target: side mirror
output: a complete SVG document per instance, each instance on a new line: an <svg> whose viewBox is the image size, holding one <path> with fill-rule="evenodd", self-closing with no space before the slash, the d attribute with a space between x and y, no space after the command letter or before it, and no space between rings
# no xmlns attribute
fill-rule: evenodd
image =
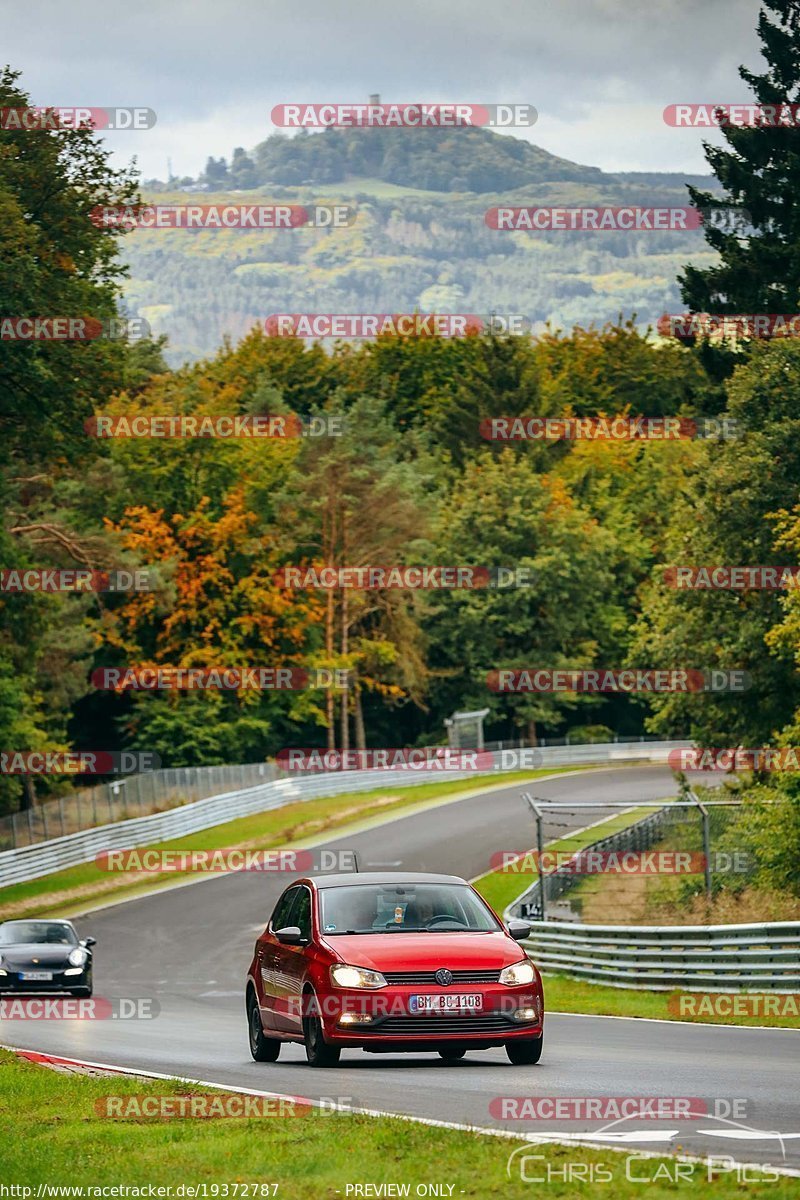
<svg viewBox="0 0 800 1200"><path fill-rule="evenodd" d="M528 922L517 919L513 919L508 922L507 926L508 932L515 941L522 941L529 937L532 927Z"/></svg>
<svg viewBox="0 0 800 1200"><path fill-rule="evenodd" d="M289 926L275 931L275 935L277 939L281 944L290 945L303 945L307 944L308 939L304 938L299 927L295 926Z"/></svg>
<svg viewBox="0 0 800 1200"><path fill-rule="evenodd" d="M96 943L96 939L92 937L88 937L83 939L81 943L84 947L89 948L93 947Z"/></svg>

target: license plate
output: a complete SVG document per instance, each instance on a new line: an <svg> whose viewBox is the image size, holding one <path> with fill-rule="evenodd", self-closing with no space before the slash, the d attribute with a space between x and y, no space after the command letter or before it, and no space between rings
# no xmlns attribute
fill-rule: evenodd
<svg viewBox="0 0 800 1200"><path fill-rule="evenodd" d="M422 1012L473 1012L483 1009L483 996L479 994L458 994L447 993L443 994L423 995L412 995L409 999L409 1011L413 1013Z"/></svg>
<svg viewBox="0 0 800 1200"><path fill-rule="evenodd" d="M32 971L30 972L21 972L20 977L21 981L28 981L32 982L37 981L51 981L53 978L53 973L44 971Z"/></svg>

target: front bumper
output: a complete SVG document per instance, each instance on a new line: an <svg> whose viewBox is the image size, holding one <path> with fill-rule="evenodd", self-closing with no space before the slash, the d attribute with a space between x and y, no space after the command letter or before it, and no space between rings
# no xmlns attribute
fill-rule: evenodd
<svg viewBox="0 0 800 1200"><path fill-rule="evenodd" d="M91 983L91 965L83 968L76 974L67 975L64 968L52 971L52 980L39 981L25 980L22 977L23 972L7 970L5 975L0 975L0 995L7 994L34 994L68 992L74 989L89 987Z"/></svg>
<svg viewBox="0 0 800 1200"><path fill-rule="evenodd" d="M434 1047L442 1042L486 1047L503 1045L510 1040L535 1037L542 1034L544 1014L542 996L529 985L521 987L492 986L462 987L457 990L481 995L481 1008L475 1011L412 1012L410 1006L411 995L446 995L455 988L436 990L411 986L382 988L375 991L336 989L321 1004L321 1017L326 1040L331 1044L367 1048L386 1043L398 1048Z"/></svg>

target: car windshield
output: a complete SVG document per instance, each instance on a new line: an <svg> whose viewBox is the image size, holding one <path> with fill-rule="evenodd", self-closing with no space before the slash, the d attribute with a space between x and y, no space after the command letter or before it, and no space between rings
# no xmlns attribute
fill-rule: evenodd
<svg viewBox="0 0 800 1200"><path fill-rule="evenodd" d="M73 930L69 927L60 923L43 921L17 921L0 924L0 945L42 944L65 945L78 945L78 940Z"/></svg>
<svg viewBox="0 0 800 1200"><path fill-rule="evenodd" d="M324 935L361 934L380 932L490 932L501 928L494 916L469 886L438 883L399 883L386 885L367 884L324 888L320 889L320 926Z"/></svg>

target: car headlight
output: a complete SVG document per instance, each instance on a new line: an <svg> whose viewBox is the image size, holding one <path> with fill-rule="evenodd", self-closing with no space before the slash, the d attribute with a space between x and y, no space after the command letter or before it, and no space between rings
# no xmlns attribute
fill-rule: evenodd
<svg viewBox="0 0 800 1200"><path fill-rule="evenodd" d="M525 985L533 982L535 975L535 971L532 963L527 958L503 969L500 974L499 982L503 984L512 986Z"/></svg>
<svg viewBox="0 0 800 1200"><path fill-rule="evenodd" d="M330 974L333 983L343 988L353 988L374 989L386 986L386 981L382 973L359 967L347 965L335 965L330 968Z"/></svg>
<svg viewBox="0 0 800 1200"><path fill-rule="evenodd" d="M69 953L68 960L71 965L77 967L83 966L87 960L87 956L86 951L80 948L76 948Z"/></svg>

